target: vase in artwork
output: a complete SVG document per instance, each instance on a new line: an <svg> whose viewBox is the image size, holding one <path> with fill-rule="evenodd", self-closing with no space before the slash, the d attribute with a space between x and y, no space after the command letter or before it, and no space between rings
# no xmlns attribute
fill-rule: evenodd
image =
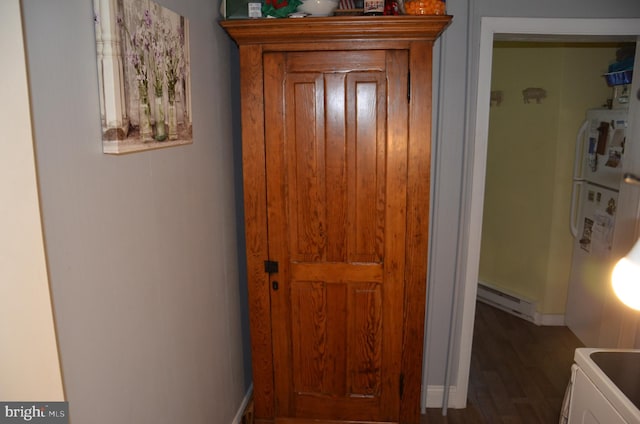
<svg viewBox="0 0 640 424"><path fill-rule="evenodd" d="M168 136L169 140L176 140L178 139L177 116L177 112L175 103L169 103L168 108L168 125L169 127L168 132Z"/></svg>
<svg viewBox="0 0 640 424"><path fill-rule="evenodd" d="M166 129L164 119L163 97L159 96L156 96L155 99L155 140L160 141L165 141L167 138Z"/></svg>
<svg viewBox="0 0 640 424"><path fill-rule="evenodd" d="M168 136L169 140L178 140L177 121L177 112L175 102L175 94L172 95L170 91L169 95L168 110Z"/></svg>
<svg viewBox="0 0 640 424"><path fill-rule="evenodd" d="M168 127L168 136L169 140L178 140L177 115L177 111L175 101L175 88L176 80L169 80L168 85Z"/></svg>
<svg viewBox="0 0 640 424"><path fill-rule="evenodd" d="M142 142L147 142L153 140L153 133L151 125L151 111L146 87L141 85L139 88L139 127L140 137Z"/></svg>

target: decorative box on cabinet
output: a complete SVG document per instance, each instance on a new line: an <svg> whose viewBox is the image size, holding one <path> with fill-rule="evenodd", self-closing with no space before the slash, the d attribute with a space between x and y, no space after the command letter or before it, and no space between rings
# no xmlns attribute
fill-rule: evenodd
<svg viewBox="0 0 640 424"><path fill-rule="evenodd" d="M327 18L228 20L220 23L239 46L240 63L245 230L256 422L301 423L320 422L419 423L426 282L429 208L432 46L452 17L393 16L383 17L344 16Z"/></svg>

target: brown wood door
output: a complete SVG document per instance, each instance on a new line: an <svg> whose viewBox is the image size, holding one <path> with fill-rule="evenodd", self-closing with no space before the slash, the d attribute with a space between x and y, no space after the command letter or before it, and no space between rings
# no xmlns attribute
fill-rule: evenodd
<svg viewBox="0 0 640 424"><path fill-rule="evenodd" d="M400 408L406 235L408 108L407 90L408 55L406 50L265 53L264 59L266 166L269 259L279 262L279 271L270 276L272 334L276 417L334 420L397 422Z"/></svg>

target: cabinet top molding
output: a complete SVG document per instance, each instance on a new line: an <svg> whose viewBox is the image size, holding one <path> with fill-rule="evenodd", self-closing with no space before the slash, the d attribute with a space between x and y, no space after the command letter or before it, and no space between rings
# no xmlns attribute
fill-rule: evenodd
<svg viewBox="0 0 640 424"><path fill-rule="evenodd" d="M414 41L435 40L451 22L453 16L420 16L403 15L399 16L348 16L293 18L283 19L257 19L221 20L220 24L238 45L256 44L301 43L335 41L376 41L393 40Z"/></svg>

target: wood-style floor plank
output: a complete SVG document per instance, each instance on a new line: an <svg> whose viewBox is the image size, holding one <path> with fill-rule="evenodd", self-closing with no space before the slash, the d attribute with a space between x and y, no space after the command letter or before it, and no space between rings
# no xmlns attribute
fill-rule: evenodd
<svg viewBox="0 0 640 424"><path fill-rule="evenodd" d="M566 387L570 377L570 368L573 361L574 350L583 345L567 327L546 327L538 326L480 302L476 306L476 310L467 409L448 409L447 416L442 416L440 408L428 408L420 424L557 424Z"/></svg>

